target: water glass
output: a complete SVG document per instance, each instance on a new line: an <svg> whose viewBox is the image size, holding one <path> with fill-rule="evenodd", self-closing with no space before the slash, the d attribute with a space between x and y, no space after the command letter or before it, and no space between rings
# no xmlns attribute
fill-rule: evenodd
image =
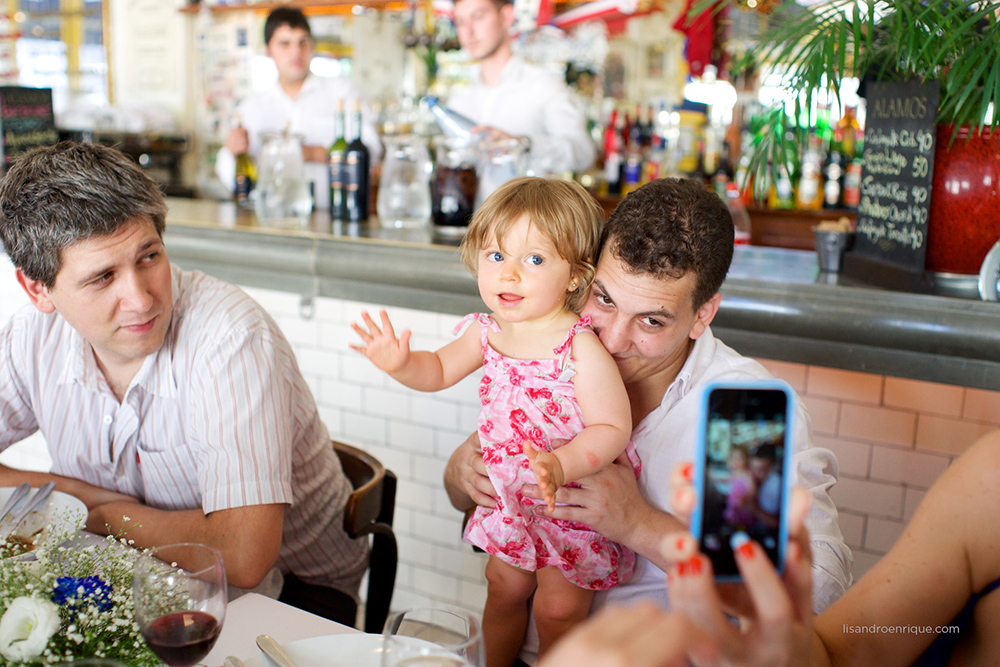
<svg viewBox="0 0 1000 667"><path fill-rule="evenodd" d="M394 613L387 620L383 635L382 667L485 667L485 653L481 624L478 616L464 610L449 608L428 607L408 609Z"/></svg>
<svg viewBox="0 0 1000 667"><path fill-rule="evenodd" d="M432 168L425 139L417 135L383 136L386 151L380 178L376 207L381 226L389 228L406 228L425 227L429 225L431 214L430 173Z"/></svg>

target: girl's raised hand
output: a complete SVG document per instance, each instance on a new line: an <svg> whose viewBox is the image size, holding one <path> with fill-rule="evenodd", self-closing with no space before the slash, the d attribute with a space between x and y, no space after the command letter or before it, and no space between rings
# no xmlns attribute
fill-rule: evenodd
<svg viewBox="0 0 1000 667"><path fill-rule="evenodd" d="M365 328L355 322L351 322L351 327L361 338L363 345L349 344L350 348L362 353L380 369L389 373L396 372L405 366L410 356L409 342L411 335L411 330L407 329L397 338L386 311L380 309L381 327L376 324L367 311L361 312Z"/></svg>
<svg viewBox="0 0 1000 667"><path fill-rule="evenodd" d="M556 505L555 497L558 490L565 482L565 477L562 465L554 453L537 449L532 442L526 440L522 444L522 449L527 457L532 471L536 478L544 500L547 504L550 511L555 511Z"/></svg>

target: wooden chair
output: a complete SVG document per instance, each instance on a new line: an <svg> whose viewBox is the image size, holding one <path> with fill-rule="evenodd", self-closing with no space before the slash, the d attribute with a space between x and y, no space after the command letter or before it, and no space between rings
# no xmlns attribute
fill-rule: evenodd
<svg viewBox="0 0 1000 667"><path fill-rule="evenodd" d="M396 576L398 556L397 542L392 527L397 479L394 473L388 470L374 457L364 451L349 445L333 441L333 445L346 475L354 488L345 508L344 517L344 530L352 538L369 535L373 536L369 567L364 627L364 631L370 633L381 633L389 612Z"/></svg>

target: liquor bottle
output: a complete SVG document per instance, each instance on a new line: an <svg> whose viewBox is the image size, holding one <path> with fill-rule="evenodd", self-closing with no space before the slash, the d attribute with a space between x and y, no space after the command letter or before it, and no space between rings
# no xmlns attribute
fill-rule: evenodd
<svg viewBox="0 0 1000 667"><path fill-rule="evenodd" d="M244 152L236 157L234 189L234 198L237 204L242 207L248 207L252 206L250 194L256 184L257 176L257 171L255 162L248 152Z"/></svg>
<svg viewBox="0 0 1000 667"><path fill-rule="evenodd" d="M370 183L370 155L368 150L361 139L361 115L360 100L354 99L351 117L351 133L352 139L346 149L343 162L344 202L348 222L367 222L369 215Z"/></svg>
<svg viewBox="0 0 1000 667"><path fill-rule="evenodd" d="M347 212L345 207L344 170L344 160L348 144L346 136L343 99L338 99L334 117L334 140L328 151L328 166L330 186L330 218L334 221L342 221L347 219Z"/></svg>
<svg viewBox="0 0 1000 667"><path fill-rule="evenodd" d="M605 177L608 187L608 194L618 196L621 192L621 168L624 157L624 148L620 131L621 121L616 110L612 110L609 122L605 129L604 142L604 167Z"/></svg>
<svg viewBox="0 0 1000 667"><path fill-rule="evenodd" d="M860 189L862 174L862 159L860 155L854 158L846 167L841 195L841 202L843 207L852 210L857 210L860 200Z"/></svg>
<svg viewBox="0 0 1000 667"><path fill-rule="evenodd" d="M845 106L843 117L838 121L836 129L840 138L840 149L847 164L855 157L857 137L860 131L860 125L856 115L856 107L850 106Z"/></svg>
<svg viewBox="0 0 1000 667"><path fill-rule="evenodd" d="M821 187L822 179L821 137L817 132L809 136L808 145L802 157L801 174L797 195L797 205L799 209L813 210L822 208L823 199Z"/></svg>
<svg viewBox="0 0 1000 667"><path fill-rule="evenodd" d="M725 184L725 198L734 222L734 245L749 245L751 242L751 220L741 193L738 186L731 181Z"/></svg>
<svg viewBox="0 0 1000 667"><path fill-rule="evenodd" d="M472 128L477 125L475 122L463 115L447 107L441 106L436 97L426 97L427 104L438 126L446 137L456 137L469 138L472 133Z"/></svg>
<svg viewBox="0 0 1000 667"><path fill-rule="evenodd" d="M843 157L839 150L831 150L824 171L824 175L825 179L823 189L823 208L831 209L840 207L841 202L845 165Z"/></svg>

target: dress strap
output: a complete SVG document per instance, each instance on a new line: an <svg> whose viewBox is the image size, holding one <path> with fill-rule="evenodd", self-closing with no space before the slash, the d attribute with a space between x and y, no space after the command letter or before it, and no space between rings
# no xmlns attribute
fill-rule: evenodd
<svg viewBox="0 0 1000 667"><path fill-rule="evenodd" d="M566 333L566 337L560 345L552 349L552 353L556 355L556 358L559 362L559 368L566 368L567 362L573 363L573 338L582 331L588 331L594 334L594 328L590 323L592 318L588 315L584 315L573 324Z"/></svg>
<svg viewBox="0 0 1000 667"><path fill-rule="evenodd" d="M499 326L493 318L489 314L483 313L472 313L463 317L453 330L453 335L458 335L468 322L474 319L481 325L481 342L485 350L488 343L488 335L489 331L500 332Z"/></svg>

